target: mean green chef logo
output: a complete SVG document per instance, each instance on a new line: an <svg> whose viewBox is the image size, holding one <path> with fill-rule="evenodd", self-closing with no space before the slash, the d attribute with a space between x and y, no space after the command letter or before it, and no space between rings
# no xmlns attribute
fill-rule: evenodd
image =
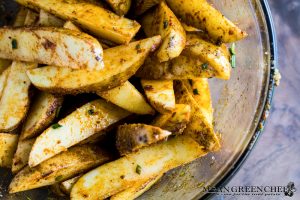
<svg viewBox="0 0 300 200"><path fill-rule="evenodd" d="M231 186L217 187L203 186L202 188L203 192L212 193L217 195L230 196L262 196L269 197L280 196L293 197L296 191L296 187L294 182L290 182L285 186L269 186L271 185L265 186Z"/></svg>

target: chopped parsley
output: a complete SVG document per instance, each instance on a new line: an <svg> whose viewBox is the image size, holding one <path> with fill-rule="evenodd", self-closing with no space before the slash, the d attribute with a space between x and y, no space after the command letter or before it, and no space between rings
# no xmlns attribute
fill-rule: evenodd
<svg viewBox="0 0 300 200"><path fill-rule="evenodd" d="M169 24L167 20L166 19L163 23L164 30L165 29L167 28Z"/></svg>
<svg viewBox="0 0 300 200"><path fill-rule="evenodd" d="M18 48L18 44L16 39L12 39L11 43L12 45L12 49L17 49Z"/></svg>
<svg viewBox="0 0 300 200"><path fill-rule="evenodd" d="M94 115L95 113L96 112L92 109L89 109L88 112L89 115Z"/></svg>
<svg viewBox="0 0 300 200"><path fill-rule="evenodd" d="M235 43L232 43L231 47L229 49L231 56L230 60L231 64L231 67L234 68L236 67L236 54L235 47Z"/></svg>
<svg viewBox="0 0 300 200"><path fill-rule="evenodd" d="M136 172L137 174L141 174L141 171L142 169L140 165L137 165L136 168Z"/></svg>
<svg viewBox="0 0 300 200"><path fill-rule="evenodd" d="M55 124L53 124L52 127L53 129L57 129L63 126L57 123Z"/></svg>
<svg viewBox="0 0 300 200"><path fill-rule="evenodd" d="M198 89L193 89L193 94L195 95L199 95L199 93Z"/></svg>
<svg viewBox="0 0 300 200"><path fill-rule="evenodd" d="M201 66L203 70L206 70L208 67L208 63L203 63Z"/></svg>

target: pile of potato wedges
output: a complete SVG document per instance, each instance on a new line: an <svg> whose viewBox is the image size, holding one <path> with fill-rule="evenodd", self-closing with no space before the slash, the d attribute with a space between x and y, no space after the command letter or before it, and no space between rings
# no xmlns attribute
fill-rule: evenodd
<svg viewBox="0 0 300 200"><path fill-rule="evenodd" d="M20 8L12 25L0 27L0 167L11 168L14 177L9 186L9 192L14 193L48 186L59 196L69 196L73 200L87 199L96 200L109 198L113 200L128 200L135 199L149 189L169 170L186 164L213 151L218 151L221 147L221 141L213 126L213 111L208 79L214 77L228 81L232 69L236 64L235 42L246 37L247 33L240 29L205 0L45 0L15 0L20 4Z"/></svg>

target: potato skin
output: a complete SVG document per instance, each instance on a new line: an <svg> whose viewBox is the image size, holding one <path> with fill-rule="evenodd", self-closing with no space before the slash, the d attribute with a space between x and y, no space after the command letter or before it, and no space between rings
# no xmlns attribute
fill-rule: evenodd
<svg viewBox="0 0 300 200"><path fill-rule="evenodd" d="M142 79L141 82L143 88L147 98L152 106L159 112L162 113L168 113L172 112L175 108L175 98L173 86L173 81L171 80L148 80Z"/></svg>
<svg viewBox="0 0 300 200"><path fill-rule="evenodd" d="M38 10L43 9L48 12L57 16L65 20L69 20L75 23L88 30L95 35L100 37L106 39L110 40L119 44L124 44L129 43L138 31L141 26L135 21L121 17L106 9L94 4L87 1L69 0L28 0L17 0L17 2L27 7Z"/></svg>
<svg viewBox="0 0 300 200"><path fill-rule="evenodd" d="M71 199L82 200L87 197L91 200L104 199L128 188L135 183L150 179L181 165L188 163L206 154L208 152L203 151L202 147L190 137L182 135L164 142L156 144L143 148L137 152L128 155L111 162L105 164L89 172L81 177L72 188L71 193ZM139 165L141 169L140 173L137 173L137 166Z"/></svg>
<svg viewBox="0 0 300 200"><path fill-rule="evenodd" d="M9 192L12 193L28 190L54 184L73 177L80 173L85 172L90 169L106 162L114 158L108 152L100 148L96 145L84 145L80 146L73 147L66 151L42 163L38 166L33 168L28 167L28 166L21 170L13 179L9 187Z"/></svg>
<svg viewBox="0 0 300 200"><path fill-rule="evenodd" d="M117 148L119 152L122 156L127 155L140 149L143 147L148 146L154 143L156 143L164 139L167 139L168 136L172 134L171 132L161 129L158 127L153 126L144 124L126 124L118 127L116 143Z"/></svg>
<svg viewBox="0 0 300 200"><path fill-rule="evenodd" d="M156 53L159 61L164 62L172 59L180 55L185 46L186 42L186 34L180 22L176 17L173 12L169 9L165 2L162 1L155 9L155 10L146 14L142 19L141 23L144 31L148 37L156 35L161 35L163 40L162 44Z"/></svg>
<svg viewBox="0 0 300 200"><path fill-rule="evenodd" d="M203 31L207 32L210 37L215 41L228 43L243 39L247 36L247 33L241 30L211 5L205 0L190 0L186 1L180 0L165 0L169 6L177 16L183 20L187 25L190 25L203 30Z"/></svg>
<svg viewBox="0 0 300 200"><path fill-rule="evenodd" d="M128 44L104 50L104 60L106 68L100 71L74 70L68 68L56 67L50 66L27 71L27 74L33 85L34 85L41 90L47 91L51 93L68 94L73 94L89 92L99 92L111 89L120 85L127 81L138 69L144 62L144 61L151 51L154 51L161 42L161 36L154 36L154 37L145 39Z"/></svg>
<svg viewBox="0 0 300 200"><path fill-rule="evenodd" d="M84 33L76 32L66 29L50 27L31 27L13 28L5 27L0 29L0 57L10 59L21 61L32 62L63 67L67 67L75 69L100 70L104 67L102 47L96 39Z"/></svg>

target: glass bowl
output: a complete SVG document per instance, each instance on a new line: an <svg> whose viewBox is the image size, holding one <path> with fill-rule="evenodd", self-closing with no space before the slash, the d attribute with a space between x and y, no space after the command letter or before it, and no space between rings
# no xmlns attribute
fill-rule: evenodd
<svg viewBox="0 0 300 200"><path fill-rule="evenodd" d="M137 199L143 200L170 199L174 200L207 198L211 193L203 191L203 187L211 186L223 186L235 174L251 151L262 130L270 108L274 86L274 74L277 61L276 42L272 21L267 1L263 0L212 0L211 2L226 16L249 34L245 40L236 43L237 61L237 68L233 69L231 79L228 81L219 80L214 78L209 80L212 93L214 112L215 131L222 135L222 149L218 152L212 153L189 164L175 169L164 175L162 179L147 192ZM25 199L40 200L47 199L50 195L47 189L38 189L11 195L7 195L7 187L11 179L11 175L8 170L0 169L0 199ZM0 11L0 26L10 21L16 10L16 4L9 0L4 0L3 4L5 8L5 12Z"/></svg>

